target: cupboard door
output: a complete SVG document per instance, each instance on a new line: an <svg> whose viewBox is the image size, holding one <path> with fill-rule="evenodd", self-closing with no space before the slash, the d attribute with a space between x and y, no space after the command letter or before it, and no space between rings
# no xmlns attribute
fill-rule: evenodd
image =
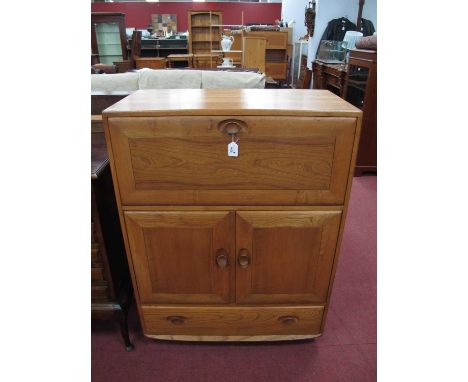
<svg viewBox="0 0 468 382"><path fill-rule="evenodd" d="M241 304L304 303L325 304L332 270L341 216L341 211L239 211L236 217L236 302Z"/></svg>
<svg viewBox="0 0 468 382"><path fill-rule="evenodd" d="M125 219L138 292L142 303L228 303L231 299L230 295L231 291L230 284L234 274L232 268L234 261L234 241L235 217L234 212L219 211L215 212L125 212Z"/></svg>

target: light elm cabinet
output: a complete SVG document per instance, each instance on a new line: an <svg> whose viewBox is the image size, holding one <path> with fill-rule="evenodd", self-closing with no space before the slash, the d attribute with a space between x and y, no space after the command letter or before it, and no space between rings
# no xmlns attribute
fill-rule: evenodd
<svg viewBox="0 0 468 382"><path fill-rule="evenodd" d="M199 89L193 90L140 90L103 112L103 119L126 248L144 334L153 338L185 340L286 340L318 337L323 332L348 202L362 114L359 110L328 91L269 89ZM227 144L236 140L240 151L237 157L227 156Z"/></svg>

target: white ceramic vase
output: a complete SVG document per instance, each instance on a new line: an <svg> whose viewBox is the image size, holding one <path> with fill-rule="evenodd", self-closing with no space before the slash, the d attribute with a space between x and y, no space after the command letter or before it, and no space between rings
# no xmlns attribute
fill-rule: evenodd
<svg viewBox="0 0 468 382"><path fill-rule="evenodd" d="M234 41L234 37L232 36L227 36L223 35L222 38L221 42L221 46L223 51L230 51L230 49Z"/></svg>

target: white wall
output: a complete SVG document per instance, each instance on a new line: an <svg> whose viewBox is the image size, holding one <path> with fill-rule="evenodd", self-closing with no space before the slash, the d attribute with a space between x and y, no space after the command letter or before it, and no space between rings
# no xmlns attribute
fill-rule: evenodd
<svg viewBox="0 0 468 382"><path fill-rule="evenodd" d="M366 19L371 20L377 32L377 0L365 0L365 3L363 9L362 17Z"/></svg>
<svg viewBox="0 0 468 382"><path fill-rule="evenodd" d="M302 37L307 33L307 29L304 24L305 20L305 8L308 3L308 0L282 0L282 20L288 22L294 19L295 23L293 26L293 43L298 41L300 37Z"/></svg>

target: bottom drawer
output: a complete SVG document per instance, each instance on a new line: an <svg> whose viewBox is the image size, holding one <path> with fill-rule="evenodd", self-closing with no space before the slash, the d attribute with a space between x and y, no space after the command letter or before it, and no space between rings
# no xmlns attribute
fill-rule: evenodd
<svg viewBox="0 0 468 382"><path fill-rule="evenodd" d="M319 335L320 331L324 306L294 307L193 307L164 307L142 306L144 325L146 329L145 334L150 336L165 335L224 336L251 336L274 335Z"/></svg>

